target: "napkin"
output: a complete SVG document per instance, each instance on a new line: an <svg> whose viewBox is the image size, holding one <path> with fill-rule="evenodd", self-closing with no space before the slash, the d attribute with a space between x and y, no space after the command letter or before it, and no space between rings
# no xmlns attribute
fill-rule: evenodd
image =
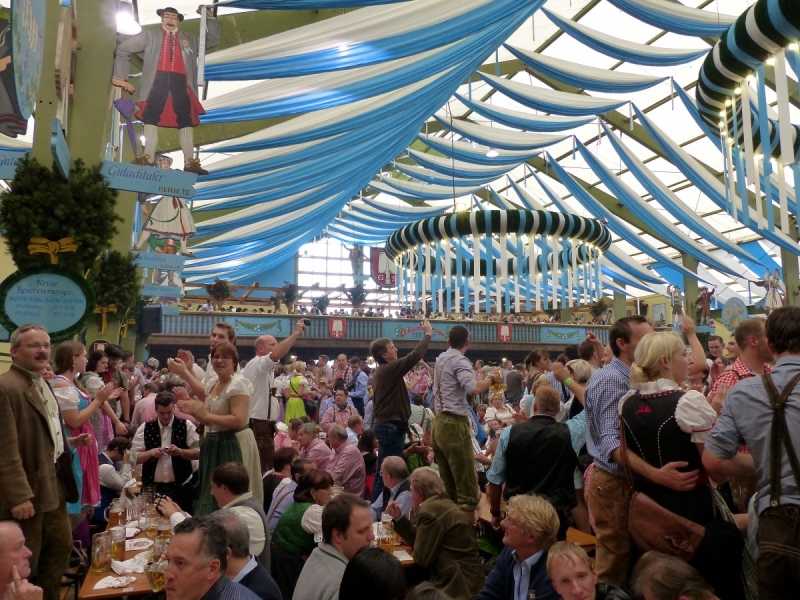
<svg viewBox="0 0 800 600"><path fill-rule="evenodd" d="M406 550L396 550L391 553L400 561L409 561L414 559Z"/></svg>
<svg viewBox="0 0 800 600"><path fill-rule="evenodd" d="M144 569L150 557L148 552L142 552L127 560L123 561L119 561L111 560L111 566L112 570L119 575L134 573L144 573Z"/></svg>
<svg viewBox="0 0 800 600"><path fill-rule="evenodd" d="M140 538L136 539L126 540L126 544L125 548L126 552L141 550L145 550L154 544L153 540Z"/></svg>
<svg viewBox="0 0 800 600"><path fill-rule="evenodd" d="M129 585L135 581L135 577L129 576L113 577L115 576L106 576L97 582L94 587L95 590L111 588L123 588Z"/></svg>

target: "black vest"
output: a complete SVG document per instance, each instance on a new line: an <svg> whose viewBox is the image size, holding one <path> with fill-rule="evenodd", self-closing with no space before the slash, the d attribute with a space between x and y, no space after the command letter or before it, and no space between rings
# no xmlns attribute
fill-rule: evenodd
<svg viewBox="0 0 800 600"><path fill-rule="evenodd" d="M652 466L659 468L673 461L684 461L689 464L684 471L699 470L704 474L701 457L689 434L682 431L674 417L678 402L685 392L677 389L652 394L644 395L637 392L625 401L621 415L626 444L628 448ZM704 525L714 517L711 493L706 480L701 475L701 481L695 489L687 492L679 492L660 486L634 474L634 482L637 490L645 493L664 508L691 520Z"/></svg>
<svg viewBox="0 0 800 600"><path fill-rule="evenodd" d="M160 426L157 418L144 424L144 434L145 449L149 450L162 447ZM173 455L171 459L176 484L181 485L192 476L191 461ZM188 449L186 420L173 417L171 439L172 444L181 449ZM142 472L143 484L150 485L154 483L155 472L157 464L157 459L152 459L143 464Z"/></svg>
<svg viewBox="0 0 800 600"><path fill-rule="evenodd" d="M577 465L577 458L572 447L570 432L566 425L549 416L537 415L527 421L513 425L510 431L508 445L505 453L506 463L506 477L505 494L506 498L522 494L537 494L547 497L557 509L567 510L575 505L574 471Z"/></svg>
<svg viewBox="0 0 800 600"><path fill-rule="evenodd" d="M399 486L396 493L392 499L396 499L402 492L410 490L410 482L408 478L403 480ZM382 494L382 501L383 499L382 508L384 511L390 500L391 494L391 489L385 486L384 486Z"/></svg>

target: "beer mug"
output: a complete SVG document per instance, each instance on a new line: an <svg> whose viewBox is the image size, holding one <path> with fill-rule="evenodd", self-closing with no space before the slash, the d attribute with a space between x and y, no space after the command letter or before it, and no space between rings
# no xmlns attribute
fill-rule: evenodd
<svg viewBox="0 0 800 600"><path fill-rule="evenodd" d="M167 567L167 561L157 558L146 565L145 570L152 593L158 593L164 590L165 584L165 575Z"/></svg>
<svg viewBox="0 0 800 600"><path fill-rule="evenodd" d="M117 561L121 561L125 560L125 552L126 532L125 527L118 526L110 529L111 539L111 558Z"/></svg>
<svg viewBox="0 0 800 600"><path fill-rule="evenodd" d="M123 524L124 518L124 510L119 499L114 499L107 509L107 513L106 518L109 529Z"/></svg>
<svg viewBox="0 0 800 600"><path fill-rule="evenodd" d="M92 554L91 571L95 573L103 573L110 570L111 562L111 537L109 532L101 532L94 535L92 539Z"/></svg>

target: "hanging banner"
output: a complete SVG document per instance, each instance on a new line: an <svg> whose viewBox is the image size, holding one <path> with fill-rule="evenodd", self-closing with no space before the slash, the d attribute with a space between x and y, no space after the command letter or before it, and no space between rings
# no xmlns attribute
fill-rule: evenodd
<svg viewBox="0 0 800 600"><path fill-rule="evenodd" d="M284 337L290 335L292 328L291 320L288 318L275 318L269 319L262 317L226 316L223 321L233 327L237 337L255 337L268 334L277 337Z"/></svg>
<svg viewBox="0 0 800 600"><path fill-rule="evenodd" d="M328 333L331 338L340 339L347 337L347 320L343 318L329 318L327 321Z"/></svg>
<svg viewBox="0 0 800 600"><path fill-rule="evenodd" d="M370 247L370 270L372 278L380 287L392 288L396 287L396 266L386 255L384 248L380 247Z"/></svg>
<svg viewBox="0 0 800 600"><path fill-rule="evenodd" d="M20 117L26 121L33 112L39 86L43 61L44 39L46 16L47 11L46 0L14 0L11 5L12 15L11 21L12 25L12 43L10 61L13 65L13 75L16 94L16 101Z"/></svg>
<svg viewBox="0 0 800 600"><path fill-rule="evenodd" d="M721 315L721 322L729 331L733 332L740 323L748 318L747 308L744 302L739 297L731 297L723 304Z"/></svg>
<svg viewBox="0 0 800 600"><path fill-rule="evenodd" d="M10 17L10 9L0 7L0 133L12 137L25 134L27 127L27 118L23 117L20 110L17 97L14 66L12 54L12 37Z"/></svg>
<svg viewBox="0 0 800 600"><path fill-rule="evenodd" d="M507 323L497 323L497 341L502 343L506 343L511 342L512 336L512 325Z"/></svg>
<svg viewBox="0 0 800 600"><path fill-rule="evenodd" d="M411 321L404 323L401 321L384 321L382 324L382 336L395 340L421 340L424 335L423 329L417 321ZM433 327L433 332L432 339L435 341L447 340L451 325L444 325L440 323L432 323Z"/></svg>
<svg viewBox="0 0 800 600"><path fill-rule="evenodd" d="M0 284L0 321L11 332L22 324L35 323L44 326L53 340L58 341L68 338L80 331L85 321L94 309L94 296L84 279L53 267L44 267L14 273Z"/></svg>
<svg viewBox="0 0 800 600"><path fill-rule="evenodd" d="M110 187L117 189L148 194L175 196L179 198L190 198L194 195L195 191L193 186L197 179L197 174L183 171L138 165L130 163L121 163L105 160L101 166L101 172L108 181Z"/></svg>
<svg viewBox="0 0 800 600"><path fill-rule="evenodd" d="M15 176L18 162L28 153L21 151L4 150L6 151L0 151L0 179L5 180L12 180ZM2 115L0 115L0 131L2 131Z"/></svg>
<svg viewBox="0 0 800 600"><path fill-rule="evenodd" d="M541 328L539 342L546 344L571 345L578 344L584 341L586 337L586 328L570 327L549 326Z"/></svg>

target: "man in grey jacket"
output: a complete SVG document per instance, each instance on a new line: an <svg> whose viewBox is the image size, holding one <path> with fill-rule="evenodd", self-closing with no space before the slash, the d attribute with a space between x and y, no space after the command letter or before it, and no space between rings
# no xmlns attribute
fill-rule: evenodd
<svg viewBox="0 0 800 600"><path fill-rule="evenodd" d="M326 505L322 517L323 541L313 551L304 565L293 594L293 600L338 600L339 588L348 561L361 549L368 546L373 539L372 514L369 503L355 495L344 493L333 499Z"/></svg>
<svg viewBox="0 0 800 600"><path fill-rule="evenodd" d="M112 84L136 95L137 105L136 117L144 122L145 147L144 156L136 162L152 165L157 147L158 127L177 128L179 132L179 140L184 156L184 170L207 175L198 160L193 158L193 127L199 125L199 116L205 112L197 97L197 76L198 42L197 37L178 30L185 17L172 6L157 10L162 21L161 28L144 30L139 34L122 39L117 45ZM128 80L131 55L141 55L143 63L141 80L138 91ZM207 7L208 15L206 41L206 49L216 46L219 40L219 24Z"/></svg>

